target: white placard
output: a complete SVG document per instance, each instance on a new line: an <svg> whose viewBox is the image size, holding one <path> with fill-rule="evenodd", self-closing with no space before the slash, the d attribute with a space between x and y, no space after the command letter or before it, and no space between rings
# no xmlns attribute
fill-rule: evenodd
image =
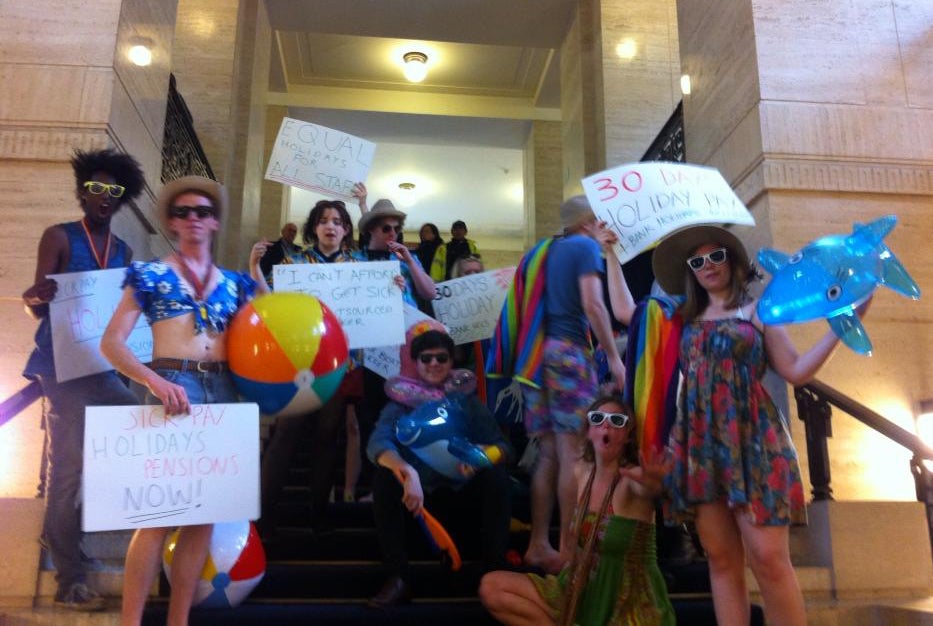
<svg viewBox="0 0 933 626"><path fill-rule="evenodd" d="M323 193L330 197L336 196L352 200L352 188L355 183L365 181L373 160L376 144L343 132L296 119L284 117L276 138L265 175L266 179L309 190Z"/></svg>
<svg viewBox="0 0 933 626"><path fill-rule="evenodd" d="M461 277L440 283L436 285L436 295L432 302L433 308L436 318L447 326L455 344L459 345L492 337L501 312L502 306L514 277L515 267L510 267Z"/></svg>
<svg viewBox="0 0 933 626"><path fill-rule="evenodd" d="M620 236L615 252L620 262L626 262L666 235L685 226L697 224L736 224L755 225L754 219L719 172L715 168L666 162L644 162L622 165L582 179L583 188L595 214Z"/></svg>
<svg viewBox="0 0 933 626"><path fill-rule="evenodd" d="M122 283L126 275L126 268L109 269L50 275L59 285L49 310L57 381L61 382L113 369L112 365L100 354L100 340L122 296ZM151 362L152 346L151 331L144 317L140 317L127 340L128 348L143 362Z"/></svg>
<svg viewBox="0 0 933 626"><path fill-rule="evenodd" d="M401 275L399 261L376 261L370 262L288 264L273 266L273 285L276 292L298 292L312 295L320 299L339 319L347 335L350 349L384 346L394 342L403 343L405 333L402 292L395 283L395 276Z"/></svg>
<svg viewBox="0 0 933 626"><path fill-rule="evenodd" d="M162 405L87 407L84 444L83 509L83 530L91 531L188 525L259 518L259 412L256 403L192 405L191 415L166 417Z"/></svg>
<svg viewBox="0 0 933 626"><path fill-rule="evenodd" d="M404 336L411 327L421 321L433 319L416 308L406 304L404 308L404 324L405 332L401 341L394 345L388 345L364 350L364 366L385 378L398 375L401 367L400 352L400 346L405 342Z"/></svg>

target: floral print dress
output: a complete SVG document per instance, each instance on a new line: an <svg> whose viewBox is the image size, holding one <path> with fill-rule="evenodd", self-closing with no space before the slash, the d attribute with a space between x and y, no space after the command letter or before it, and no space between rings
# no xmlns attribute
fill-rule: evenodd
<svg viewBox="0 0 933 626"><path fill-rule="evenodd" d="M679 398L678 414L669 436L675 464L666 484L669 497L664 508L667 521L680 522L690 517L695 504L725 501L730 508L743 510L753 523L760 525L783 525L806 522L805 503L796 452L784 419L761 383L767 364L764 336L749 320L737 318L699 320L684 325L680 343L680 360L683 377Z"/></svg>

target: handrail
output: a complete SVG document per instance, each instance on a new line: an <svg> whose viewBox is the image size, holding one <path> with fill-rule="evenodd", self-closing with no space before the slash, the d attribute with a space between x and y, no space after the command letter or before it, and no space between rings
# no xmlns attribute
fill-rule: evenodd
<svg viewBox="0 0 933 626"><path fill-rule="evenodd" d="M42 394L41 386L37 381L33 381L5 400L0 405L0 426L5 424L40 397Z"/></svg>
<svg viewBox="0 0 933 626"><path fill-rule="evenodd" d="M832 492L827 439L832 436L831 422L832 406L836 407L898 444L912 452L909 470L915 482L917 500L925 504L927 516L929 539L933 546L933 472L924 461L933 461L933 449L922 441L918 436L895 424L881 415L824 383L815 380L803 386L795 387L798 415L805 425L811 486L814 500L832 500Z"/></svg>

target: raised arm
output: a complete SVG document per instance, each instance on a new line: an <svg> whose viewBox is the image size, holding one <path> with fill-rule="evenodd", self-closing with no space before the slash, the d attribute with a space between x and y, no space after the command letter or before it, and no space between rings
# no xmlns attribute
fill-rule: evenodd
<svg viewBox="0 0 933 626"><path fill-rule="evenodd" d="M249 260L249 265L250 275L256 283L256 292L261 295L271 291L265 279L263 269L261 266L261 260L263 259L271 244L269 241L263 238L252 247Z"/></svg>
<svg viewBox="0 0 933 626"><path fill-rule="evenodd" d="M597 240L600 244L606 258L608 288L613 316L622 324L629 325L636 307L633 297L625 279L621 266L615 255L613 246L617 240L617 235L606 227L605 223L600 223L600 229L597 233Z"/></svg>
<svg viewBox="0 0 933 626"><path fill-rule="evenodd" d="M414 258L409 249L403 244L396 242L390 242L388 245L390 251L394 253L399 259L407 264L410 270L416 293L422 298L429 301L436 296L434 280L425 271L418 260Z"/></svg>

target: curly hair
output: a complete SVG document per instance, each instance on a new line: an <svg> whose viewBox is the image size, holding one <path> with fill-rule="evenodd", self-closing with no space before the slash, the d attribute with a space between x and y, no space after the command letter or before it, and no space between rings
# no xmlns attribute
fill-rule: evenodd
<svg viewBox="0 0 933 626"><path fill-rule="evenodd" d="M341 249L348 250L353 248L353 235L354 229L352 220L344 202L339 200L320 200L314 206L309 213L309 215L302 228L302 239L305 244L317 244L316 228L323 217L326 210L331 209L337 211L343 224L346 233L340 244Z"/></svg>
<svg viewBox="0 0 933 626"><path fill-rule="evenodd" d="M145 183L145 178L140 165L136 159L125 153L120 153L110 148L97 151L87 151L75 150L71 162L75 177L77 191L80 192L84 183L92 178L96 172L104 172L110 175L120 185L124 187L125 191L120 201L129 201L139 196Z"/></svg>

